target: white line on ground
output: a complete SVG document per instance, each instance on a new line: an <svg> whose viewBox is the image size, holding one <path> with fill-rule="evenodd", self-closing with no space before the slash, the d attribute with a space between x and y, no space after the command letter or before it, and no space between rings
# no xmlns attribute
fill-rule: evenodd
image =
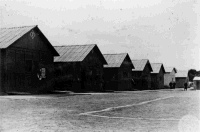
<svg viewBox="0 0 200 132"><path fill-rule="evenodd" d="M78 115L90 115L94 113L105 112L106 111L110 111L116 109L128 107L141 105L146 104L151 102L155 102L156 101L166 99L174 97L172 96L169 97L159 98L147 101L141 102L137 104L124 105L124 106L111 107L104 109L96 111L93 111L81 113Z"/></svg>
<svg viewBox="0 0 200 132"><path fill-rule="evenodd" d="M123 119L127 120L125 119L130 120L151 120L156 121L154 120L161 121L178 121L181 119L169 118L168 119L162 118L147 118L133 117L119 117L105 116L91 114L87 114L87 116L99 117L102 118L117 119Z"/></svg>

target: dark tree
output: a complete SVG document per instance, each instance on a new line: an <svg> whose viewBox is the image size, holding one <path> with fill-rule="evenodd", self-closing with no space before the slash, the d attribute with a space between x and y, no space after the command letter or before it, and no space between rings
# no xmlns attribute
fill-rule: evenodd
<svg viewBox="0 0 200 132"><path fill-rule="evenodd" d="M195 69L190 69L188 72L189 81L193 81L193 79L195 76L197 72Z"/></svg>
<svg viewBox="0 0 200 132"><path fill-rule="evenodd" d="M197 71L196 73L197 74L195 75L200 77L200 71Z"/></svg>

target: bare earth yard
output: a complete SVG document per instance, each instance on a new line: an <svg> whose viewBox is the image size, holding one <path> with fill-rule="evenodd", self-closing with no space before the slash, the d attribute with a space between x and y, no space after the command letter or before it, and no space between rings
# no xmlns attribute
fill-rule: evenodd
<svg viewBox="0 0 200 132"><path fill-rule="evenodd" d="M111 93L102 93L71 95L48 95L0 96L0 132L17 132L15 131L22 132L56 132L83 131L87 132L91 131L100 132L119 132L123 131L144 132L177 132L181 131L185 132L190 131L199 131L200 121L200 91L188 90L190 91L184 91L180 88L175 90L135 91Z"/></svg>

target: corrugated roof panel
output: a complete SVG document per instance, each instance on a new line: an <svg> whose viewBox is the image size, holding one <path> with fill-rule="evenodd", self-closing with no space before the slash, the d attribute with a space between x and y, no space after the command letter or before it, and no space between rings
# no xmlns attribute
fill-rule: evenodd
<svg viewBox="0 0 200 132"><path fill-rule="evenodd" d="M162 66L162 63L151 63L151 66L153 70L151 73L159 73L160 70Z"/></svg>
<svg viewBox="0 0 200 132"><path fill-rule="evenodd" d="M7 36L8 38L10 33L11 35L11 30L5 31L5 29L1 29L0 32L1 30L0 34L1 32L0 36L1 35L0 39L0 43L6 40L7 38Z"/></svg>
<svg viewBox="0 0 200 132"><path fill-rule="evenodd" d="M87 55L84 55L83 53L83 55L76 57L79 58L80 61L83 61Z"/></svg>
<svg viewBox="0 0 200 132"><path fill-rule="evenodd" d="M135 69L132 69L132 71L143 71L148 61L147 59L144 59L140 60L132 60L133 66L134 64Z"/></svg>
<svg viewBox="0 0 200 132"><path fill-rule="evenodd" d="M174 69L175 73L177 72L176 68L172 67L165 67L165 71L168 73L172 72Z"/></svg>
<svg viewBox="0 0 200 132"><path fill-rule="evenodd" d="M77 47L77 48L72 50L74 51L70 53L71 57L70 61L71 60L72 61L82 61L82 58L84 54L83 55L84 50L82 50L82 47L78 46ZM69 57L70 57L70 56L69 55Z"/></svg>
<svg viewBox="0 0 200 132"><path fill-rule="evenodd" d="M169 73L173 71L173 67L165 67L166 72L170 72Z"/></svg>
<svg viewBox="0 0 200 132"><path fill-rule="evenodd" d="M19 39L24 35L33 29L34 29L38 26L36 25L32 26L26 26L20 27L4 28L0 28L0 49L8 48L8 47ZM46 41L48 45L49 45L51 49L53 54L56 56L58 56L58 54L54 48L53 47L48 40L39 29L38 27L36 30L38 29L40 33L41 37L43 37L44 41Z"/></svg>
<svg viewBox="0 0 200 132"><path fill-rule="evenodd" d="M82 53L84 54L82 54L84 58L88 55L86 54L90 54L88 53L93 49L91 47L89 48L84 52Z"/></svg>
<svg viewBox="0 0 200 132"><path fill-rule="evenodd" d="M188 71L177 71L177 74L176 72L175 77L187 77L188 73Z"/></svg>
<svg viewBox="0 0 200 132"><path fill-rule="evenodd" d="M12 38L15 36L14 32L11 31L13 30L7 30L9 31L3 30L9 34L4 35L6 36L1 36L2 40L1 38L2 41L0 42L2 47L5 47L3 46L8 47L5 45L9 45L7 44L11 39ZM11 44L14 42L10 42Z"/></svg>
<svg viewBox="0 0 200 132"><path fill-rule="evenodd" d="M37 26L23 26L25 27L21 27L5 28L0 28L0 48L6 48L12 44L21 37L35 27Z"/></svg>
<svg viewBox="0 0 200 132"><path fill-rule="evenodd" d="M72 61L76 61L74 62L78 61L82 61L81 57L84 57L82 55L78 55L81 53L76 52L79 54L76 54L72 55L70 60ZM70 57L70 56L69 55L69 57Z"/></svg>
<svg viewBox="0 0 200 132"><path fill-rule="evenodd" d="M88 45L77 45L61 46L55 46L55 48L60 55L59 57L55 57L54 61L56 62L60 61L58 62L78 62L83 60L95 46L95 44L92 44Z"/></svg>
<svg viewBox="0 0 200 132"><path fill-rule="evenodd" d="M4 40L5 44L5 45L9 45L10 42L11 44L15 42L15 41L26 33L25 31L27 31L22 29L21 30L17 28L15 31L10 33L9 35L10 36L5 39L7 40Z"/></svg>
<svg viewBox="0 0 200 132"><path fill-rule="evenodd" d="M126 53L123 53L119 54L103 54L105 59L106 59L106 60L108 64L109 65L104 65L104 67L120 67L123 62L125 58L128 54Z"/></svg>

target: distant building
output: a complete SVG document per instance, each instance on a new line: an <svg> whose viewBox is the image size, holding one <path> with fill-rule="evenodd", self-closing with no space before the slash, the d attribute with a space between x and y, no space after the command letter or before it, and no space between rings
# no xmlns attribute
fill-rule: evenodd
<svg viewBox="0 0 200 132"><path fill-rule="evenodd" d="M160 89L164 88L164 77L165 71L164 67L162 63L151 63L151 66L153 70L151 73L151 83L152 81L151 85L152 89Z"/></svg>
<svg viewBox="0 0 200 132"><path fill-rule="evenodd" d="M53 60L54 56L59 56L59 55L48 40L40 30L37 26L22 26L24 27L2 28L0 30L0 93L13 93L26 92L30 93L47 92L53 90L54 80L54 73L53 75L54 69Z"/></svg>
<svg viewBox="0 0 200 132"><path fill-rule="evenodd" d="M134 64L135 69L132 69L132 76L135 82L135 88L141 90L147 89L151 89L151 72L153 71L152 68L148 59L144 59L140 60L132 60L133 66Z"/></svg>
<svg viewBox="0 0 200 132"><path fill-rule="evenodd" d="M176 80L176 87L181 88L185 87L184 86L184 83L187 82L188 82L188 71L180 71L178 70L175 76Z"/></svg>
<svg viewBox="0 0 200 132"><path fill-rule="evenodd" d="M101 52L96 44L89 44L87 45L73 45L59 46L55 46L55 48L60 55L59 57L55 57L54 62L55 67L56 83L56 89L59 90L65 90L78 91L76 92L83 91L100 91L102 90L102 86L103 80L102 81L103 69L103 65L107 63Z"/></svg>
<svg viewBox="0 0 200 132"><path fill-rule="evenodd" d="M133 90L132 79L132 70L134 67L130 58L128 54L129 53L123 53L119 54L103 54L108 64L106 65L104 65L104 71L105 89L108 90L116 90L114 91L121 90Z"/></svg>
<svg viewBox="0 0 200 132"><path fill-rule="evenodd" d="M165 67L164 81L164 85L167 86L169 86L169 83L172 82L176 82L175 77L175 75L177 72L176 68L172 67Z"/></svg>
<svg viewBox="0 0 200 132"><path fill-rule="evenodd" d="M194 79L193 80L195 89L200 90L200 77L196 77L198 76L194 77Z"/></svg>

